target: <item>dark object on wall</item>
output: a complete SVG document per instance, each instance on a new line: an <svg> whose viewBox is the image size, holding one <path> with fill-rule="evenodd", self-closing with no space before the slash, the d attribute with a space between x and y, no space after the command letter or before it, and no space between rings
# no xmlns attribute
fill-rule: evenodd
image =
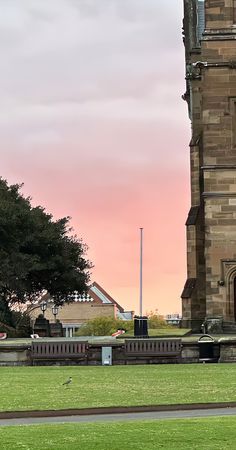
<svg viewBox="0 0 236 450"><path fill-rule="evenodd" d="M199 349L199 362L204 362L202 363L209 362L218 362L219 356L220 356L219 349L219 345L216 345L213 337L207 334L206 334L202 336L201 336L198 341Z"/></svg>
<svg viewBox="0 0 236 450"><path fill-rule="evenodd" d="M134 336L137 338L148 338L148 320L147 316L134 316Z"/></svg>
<svg viewBox="0 0 236 450"><path fill-rule="evenodd" d="M63 329L62 325L60 321L58 321L54 323L50 323L50 336L53 337L63 337Z"/></svg>
<svg viewBox="0 0 236 450"><path fill-rule="evenodd" d="M34 334L38 334L40 338L41 337L50 337L50 327L49 320L43 317L43 314L40 314L37 318L34 325Z"/></svg>

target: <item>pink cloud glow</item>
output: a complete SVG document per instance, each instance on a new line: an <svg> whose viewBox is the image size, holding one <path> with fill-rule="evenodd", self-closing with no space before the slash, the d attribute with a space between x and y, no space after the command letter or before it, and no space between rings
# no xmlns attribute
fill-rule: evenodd
<svg viewBox="0 0 236 450"><path fill-rule="evenodd" d="M3 50L0 75L0 91L3 100L0 109L0 123L2 163L1 175L11 182L25 182L24 192L32 197L34 203L43 205L56 217L70 215L75 232L89 245L88 256L94 264L92 279L98 281L120 304L129 309L138 309L139 263L139 227L144 226L144 310L158 309L163 313L180 311L180 295L185 279L185 221L189 203L188 126L186 106L180 98L184 90L184 61L181 34L182 9L179 0L172 0L171 5L164 0L125 0L124 8L120 9L121 0L108 3L104 0L83 1L79 2L60 0L43 3L36 1L33 8L30 0L23 0L20 10L17 1L13 0L5 9L6 20L0 21L0 36L5 37L6 44ZM65 34L60 32L66 26Z"/></svg>

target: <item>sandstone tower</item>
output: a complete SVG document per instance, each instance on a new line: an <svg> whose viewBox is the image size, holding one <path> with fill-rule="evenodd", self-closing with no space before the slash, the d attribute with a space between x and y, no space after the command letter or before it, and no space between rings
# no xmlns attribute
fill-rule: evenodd
<svg viewBox="0 0 236 450"><path fill-rule="evenodd" d="M197 330L205 318L221 316L225 324L236 322L236 0L184 0L184 25L183 29L186 58L186 92L183 97L187 102L192 128L192 136L190 144L191 178L191 206L187 220L187 280L182 295L182 303L183 325Z"/></svg>

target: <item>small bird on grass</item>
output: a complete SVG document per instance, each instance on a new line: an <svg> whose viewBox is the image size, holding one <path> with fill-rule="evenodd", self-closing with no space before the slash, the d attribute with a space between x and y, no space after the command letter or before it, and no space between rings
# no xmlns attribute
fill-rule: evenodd
<svg viewBox="0 0 236 450"><path fill-rule="evenodd" d="M68 387L72 382L72 377L70 377L61 385L64 385Z"/></svg>

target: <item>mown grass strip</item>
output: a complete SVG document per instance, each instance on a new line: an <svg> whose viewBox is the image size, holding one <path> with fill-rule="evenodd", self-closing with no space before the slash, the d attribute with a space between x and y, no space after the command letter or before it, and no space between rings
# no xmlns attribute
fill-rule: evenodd
<svg viewBox="0 0 236 450"><path fill-rule="evenodd" d="M159 405L164 404L197 403L236 401L236 364L202 364L186 365L172 364L168 365L159 365L96 367L74 367L70 366L36 367L0 367L0 411L6 411L39 410L112 406ZM68 387L61 384L71 375L73 382Z"/></svg>
<svg viewBox="0 0 236 450"><path fill-rule="evenodd" d="M93 423L94 424L78 424L44 425L22 426L0 427L0 434L1 450L49 450L53 449L60 450L150 450L158 449L173 450L189 450L193 449L198 450L231 450L235 448L236 436L236 417L219 417L221 418L187 419L158 421Z"/></svg>

